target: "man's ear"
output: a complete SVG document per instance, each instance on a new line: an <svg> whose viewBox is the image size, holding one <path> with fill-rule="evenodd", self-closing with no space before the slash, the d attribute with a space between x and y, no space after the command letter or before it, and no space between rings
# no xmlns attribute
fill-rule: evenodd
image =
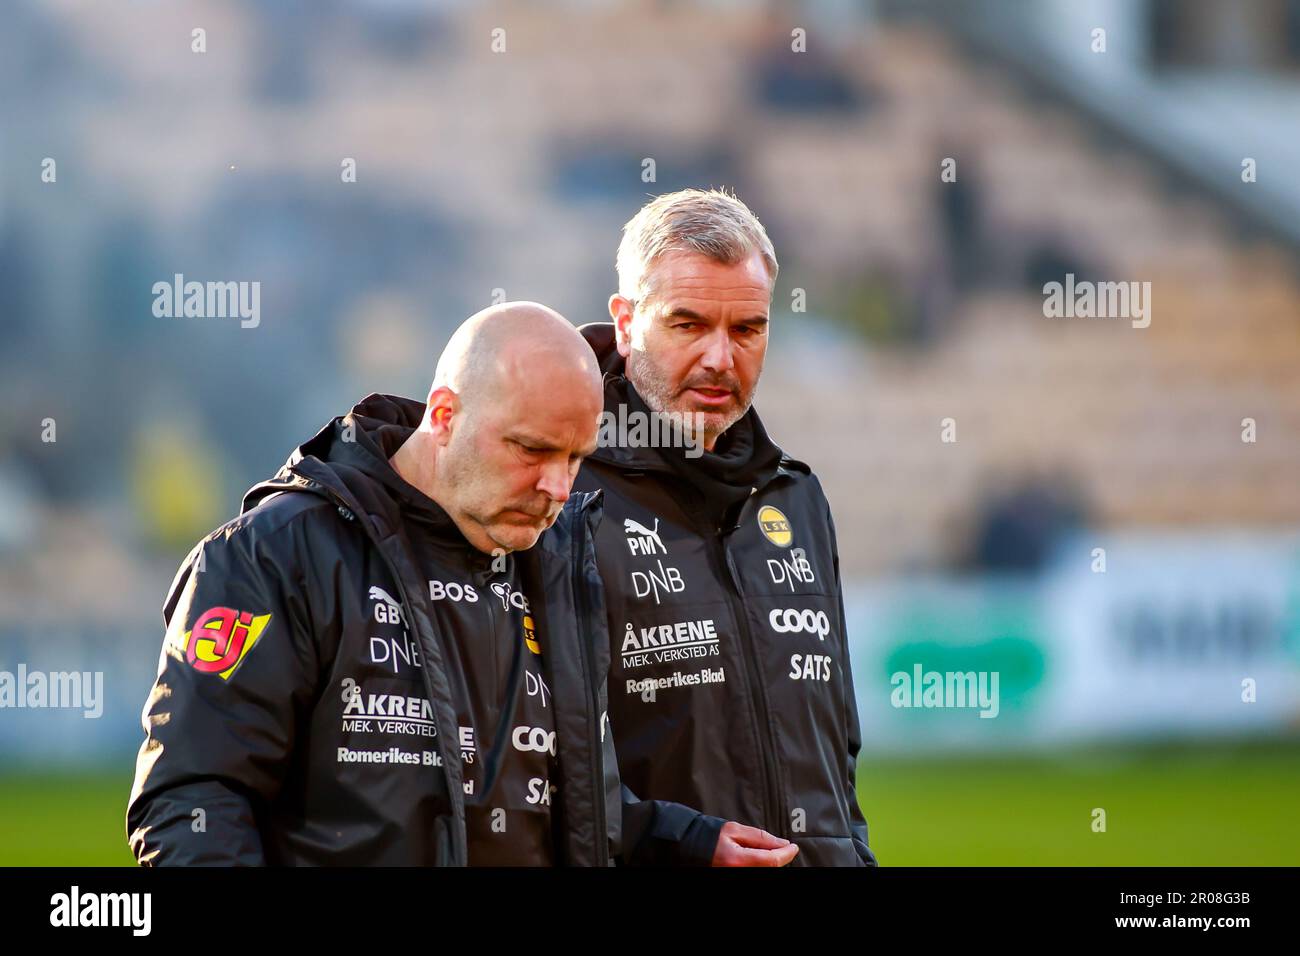
<svg viewBox="0 0 1300 956"><path fill-rule="evenodd" d="M459 396L448 386L440 386L432 389L428 396L425 413L427 426L439 443L444 444L450 437L453 422L459 410Z"/></svg>
<svg viewBox="0 0 1300 956"><path fill-rule="evenodd" d="M631 331L634 309L633 303L619 294L614 294L609 299L608 308L615 325L616 335L616 346L620 355L625 358L629 356L631 348Z"/></svg>

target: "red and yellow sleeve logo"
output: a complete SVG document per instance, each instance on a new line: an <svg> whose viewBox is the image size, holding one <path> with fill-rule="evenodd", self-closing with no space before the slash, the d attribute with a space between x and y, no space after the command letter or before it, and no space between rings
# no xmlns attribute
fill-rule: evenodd
<svg viewBox="0 0 1300 956"><path fill-rule="evenodd" d="M219 674L222 679L227 679L260 637L272 617L271 613L256 616L252 613L225 607L213 607L199 616L191 629L182 636L186 662L201 672Z"/></svg>

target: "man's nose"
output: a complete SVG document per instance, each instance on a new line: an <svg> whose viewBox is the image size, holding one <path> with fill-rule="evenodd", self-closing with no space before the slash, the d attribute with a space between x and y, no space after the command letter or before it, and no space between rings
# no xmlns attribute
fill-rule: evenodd
<svg viewBox="0 0 1300 956"><path fill-rule="evenodd" d="M561 460L543 465L536 488L558 503L562 505L569 499L573 477L565 461Z"/></svg>
<svg viewBox="0 0 1300 956"><path fill-rule="evenodd" d="M723 326L710 333L701 362L704 368L716 372L730 371L734 367L733 352L733 344L727 327Z"/></svg>

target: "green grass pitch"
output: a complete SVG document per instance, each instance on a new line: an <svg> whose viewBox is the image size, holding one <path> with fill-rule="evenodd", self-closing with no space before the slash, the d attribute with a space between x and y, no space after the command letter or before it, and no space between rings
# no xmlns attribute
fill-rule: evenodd
<svg viewBox="0 0 1300 956"><path fill-rule="evenodd" d="M1052 756L973 756L864 759L859 771L859 793L870 827L871 843L883 865L1095 865L1299 865L1300 856L1300 743L1286 742L1071 750ZM118 769L61 773L7 772L0 778L0 865L114 866L132 864L124 833L125 805L131 781L130 760ZM1105 810L1106 832L1093 832L1094 808Z"/></svg>

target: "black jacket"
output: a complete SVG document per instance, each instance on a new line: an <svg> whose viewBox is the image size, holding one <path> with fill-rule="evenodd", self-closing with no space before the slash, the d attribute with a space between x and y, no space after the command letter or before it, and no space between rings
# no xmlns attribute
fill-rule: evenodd
<svg viewBox="0 0 1300 956"><path fill-rule="evenodd" d="M417 560L394 491L375 479L372 463L419 423L424 407L418 402L374 394L295 451L277 475L247 492L241 515L201 541L181 566L163 611L167 631L156 681L143 711L144 739L126 819L130 843L141 864L333 864L466 865L466 787L495 773L486 741L459 730L447 628L483 626L498 574L490 557L468 549L436 566ZM554 790L555 863L606 866L622 851L621 794L606 715L608 636L591 536L600 516L599 495L574 495L535 548L508 556L531 603L532 628L508 614L497 618L540 644L553 721L557 779L531 788ZM631 860L699 863L713 848L699 837L709 819L680 807L632 801L626 818Z"/></svg>
<svg viewBox="0 0 1300 956"><path fill-rule="evenodd" d="M604 516L595 538L611 636L610 714L623 784L644 798L680 802L716 816L762 827L800 845L794 865L876 865L854 788L860 734L847 641L834 526L821 486L806 465L783 455L767 435L753 409L720 438L716 451L691 459L683 448L633 447L637 414L649 411L623 374L623 361L614 347L613 325L600 323L582 327L606 374L606 424L629 423L627 435L602 430L601 448L584 462L575 489L604 492Z"/></svg>

